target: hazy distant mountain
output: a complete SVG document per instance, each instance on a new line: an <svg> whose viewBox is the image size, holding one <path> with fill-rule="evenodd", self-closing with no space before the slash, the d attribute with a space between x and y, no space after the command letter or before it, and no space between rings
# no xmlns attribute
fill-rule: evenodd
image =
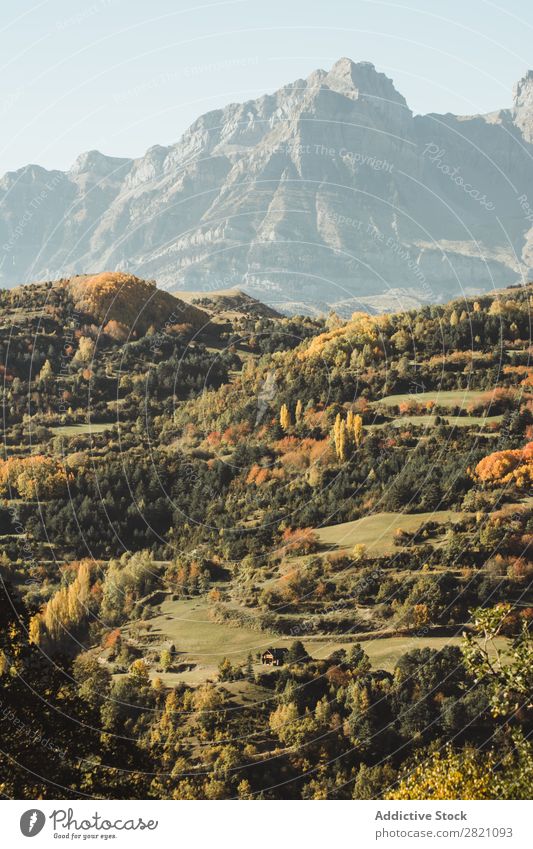
<svg viewBox="0 0 533 849"><path fill-rule="evenodd" d="M369 64L340 59L329 72L318 70L271 95L202 115L173 147L151 147L144 157L134 160L109 157L95 151L81 155L69 172L47 171L33 164L0 179L0 285L104 270L122 270L153 279L169 290L204 290L238 287L281 309L326 309L333 304L347 312L364 305L376 309L447 299L457 293L505 285L528 277L533 263L533 71L517 84L513 108L486 115L459 117L450 114L414 116L390 79Z"/></svg>

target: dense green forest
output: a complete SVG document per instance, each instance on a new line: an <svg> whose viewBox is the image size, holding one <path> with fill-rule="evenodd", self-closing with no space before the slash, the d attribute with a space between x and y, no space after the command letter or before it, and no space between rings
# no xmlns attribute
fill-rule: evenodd
<svg viewBox="0 0 533 849"><path fill-rule="evenodd" d="M187 304L128 274L104 274L0 291L0 346L4 439L0 464L1 603L0 646L1 793L15 798L314 799L381 798L530 798L533 787L533 638L533 377L531 327L533 285L396 314L285 318L240 293ZM271 648L280 665L266 663Z"/></svg>

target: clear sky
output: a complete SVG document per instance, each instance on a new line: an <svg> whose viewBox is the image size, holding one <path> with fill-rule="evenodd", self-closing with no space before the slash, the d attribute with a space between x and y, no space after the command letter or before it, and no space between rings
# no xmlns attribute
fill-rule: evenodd
<svg viewBox="0 0 533 849"><path fill-rule="evenodd" d="M533 2L527 0L332 0L108 0L21 0L3 4L0 26L0 123L0 174L31 162L51 168L67 169L80 152L96 148L107 154L139 156L152 144L172 144L199 114L227 103L255 97L308 74L317 67L327 68L341 56L370 61L390 76L415 112L433 111L472 114L511 105L513 84L533 65Z"/></svg>

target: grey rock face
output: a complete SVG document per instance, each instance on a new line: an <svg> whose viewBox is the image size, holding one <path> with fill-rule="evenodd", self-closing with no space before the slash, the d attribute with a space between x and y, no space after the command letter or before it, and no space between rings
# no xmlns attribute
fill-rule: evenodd
<svg viewBox="0 0 533 849"><path fill-rule="evenodd" d="M517 84L514 91L514 102L513 119L515 124L522 132L524 138L528 143L533 143L533 71L530 70Z"/></svg>
<svg viewBox="0 0 533 849"><path fill-rule="evenodd" d="M202 115L173 147L153 146L138 160L109 157L95 151L81 155L68 173L28 166L0 180L0 285L106 270L128 270L172 290L209 290L238 286L279 309L316 311L335 306L345 313L356 309L410 306L516 282L529 276L533 261L533 71L516 85L514 107L486 116L414 115L390 79L367 63L341 59L327 72L321 69L275 93Z"/></svg>

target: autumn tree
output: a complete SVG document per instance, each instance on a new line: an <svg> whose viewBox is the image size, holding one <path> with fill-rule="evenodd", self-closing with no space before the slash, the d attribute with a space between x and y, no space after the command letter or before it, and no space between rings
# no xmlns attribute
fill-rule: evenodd
<svg viewBox="0 0 533 849"><path fill-rule="evenodd" d="M139 658L132 663L129 669L129 674L130 678L135 685L139 687L147 686L149 683L149 667L145 659Z"/></svg>
<svg viewBox="0 0 533 849"><path fill-rule="evenodd" d="M352 560L357 563L365 559L367 552L367 546L362 543L358 543L353 547L352 552Z"/></svg>
<svg viewBox="0 0 533 849"><path fill-rule="evenodd" d="M518 488L523 489L533 486L533 442L529 442L523 449L506 450L494 452L485 457L476 465L474 477L485 484L501 485L514 482Z"/></svg>
<svg viewBox="0 0 533 849"><path fill-rule="evenodd" d="M270 714L269 721L269 725L271 730L283 744L288 744L294 739L294 730L299 718L298 707L293 701L287 704L281 704Z"/></svg>
<svg viewBox="0 0 533 849"><path fill-rule="evenodd" d="M81 336L78 345L78 349L73 359L82 363L88 363L93 359L95 347L93 340L89 337Z"/></svg>
<svg viewBox="0 0 533 849"><path fill-rule="evenodd" d="M164 672L168 672L172 666L173 659L170 650L166 648L161 651L160 656L160 665L163 671Z"/></svg>
<svg viewBox="0 0 533 849"><path fill-rule="evenodd" d="M351 434L353 431L354 416L354 412L350 409L347 414L346 420L346 424L348 432Z"/></svg>
<svg viewBox="0 0 533 849"><path fill-rule="evenodd" d="M486 688L493 715L505 719L500 747L480 751L470 746L457 750L448 745L444 750L434 748L420 755L414 764L406 763L401 774L398 787L386 797L394 799L529 799L533 780L533 749L517 722L531 716L533 684L533 639L526 625L508 650L502 651L496 641L511 613L511 605L502 604L492 608L482 608L473 612L473 630L465 635L462 649L466 667L476 684Z"/></svg>
<svg viewBox="0 0 533 849"><path fill-rule="evenodd" d="M39 374L39 382L46 384L53 378L54 374L52 365L48 358L43 365Z"/></svg>
<svg viewBox="0 0 533 849"><path fill-rule="evenodd" d="M88 619L90 612L90 587L91 565L90 561L82 561L78 564L76 578L68 585L60 588L45 605L41 612L36 614L30 621L30 639L36 644L40 645L45 643L50 647L62 647L72 649L75 633Z"/></svg>
<svg viewBox="0 0 533 849"><path fill-rule="evenodd" d="M283 533L282 537L285 551L297 554L308 554L312 553L318 549L320 541L316 532L311 528L292 529L286 528Z"/></svg>
<svg viewBox="0 0 533 849"><path fill-rule="evenodd" d="M358 447L361 443L363 435L363 421L360 415L356 414L353 418L352 428L351 432L352 432L355 445Z"/></svg>
<svg viewBox="0 0 533 849"><path fill-rule="evenodd" d="M233 680L233 672L234 672L232 664L228 657L224 657L220 662L218 668L218 680L222 682L229 681Z"/></svg>
<svg viewBox="0 0 533 849"><path fill-rule="evenodd" d="M73 480L73 475L67 473L63 464L57 459L37 454L25 458L11 457L6 460L0 460L0 495L12 497L17 494L23 499L28 500L57 498L65 493L68 483Z"/></svg>
<svg viewBox="0 0 533 849"><path fill-rule="evenodd" d="M340 413L338 413L335 420L333 431L333 437L336 453L339 460L344 463L348 456L348 443L349 437L347 429L346 422L342 417Z"/></svg>
<svg viewBox="0 0 533 849"><path fill-rule="evenodd" d="M290 412L286 404L282 404L280 411L280 425L282 429L286 432L288 432L291 426L291 417Z"/></svg>
<svg viewBox="0 0 533 849"><path fill-rule="evenodd" d="M442 750L436 749L425 755L418 756L415 766L407 763L402 772L397 788L387 794L386 798L402 800L440 800L515 799L529 799L533 780L533 748L521 733L515 733L512 747L501 752L493 750L483 751L467 746L460 750L455 750L449 745Z"/></svg>

